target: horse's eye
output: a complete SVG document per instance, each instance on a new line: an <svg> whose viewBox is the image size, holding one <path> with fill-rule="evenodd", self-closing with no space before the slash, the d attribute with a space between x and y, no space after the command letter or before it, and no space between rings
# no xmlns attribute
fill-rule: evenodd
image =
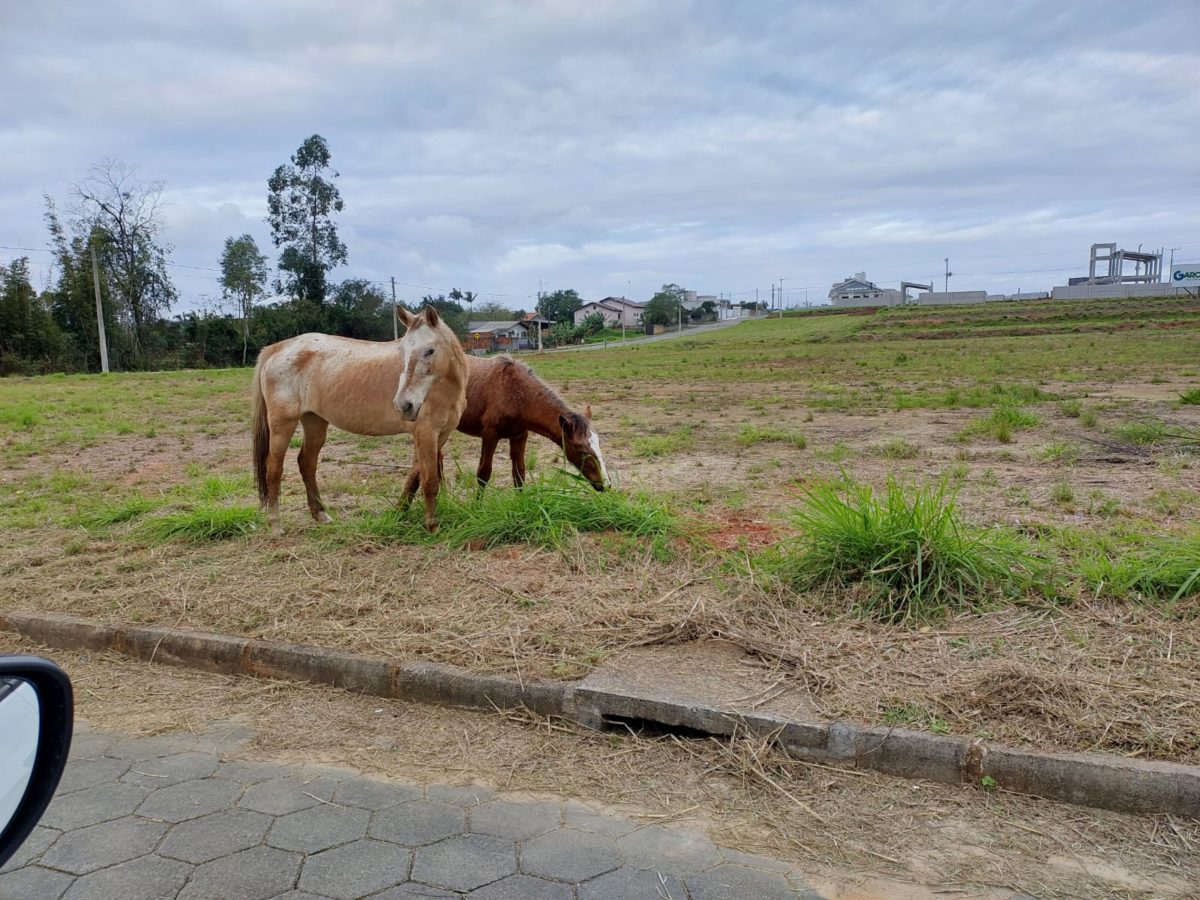
<svg viewBox="0 0 1200 900"><path fill-rule="evenodd" d="M435 351L435 348L429 347L425 352L423 356L427 358L433 355Z"/></svg>

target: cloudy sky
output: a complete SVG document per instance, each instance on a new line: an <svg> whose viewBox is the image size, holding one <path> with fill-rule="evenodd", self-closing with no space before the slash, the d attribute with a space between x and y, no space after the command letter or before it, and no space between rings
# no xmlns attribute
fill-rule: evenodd
<svg viewBox="0 0 1200 900"><path fill-rule="evenodd" d="M1178 247L1176 259L1200 260L1200 9L1194 0L1055 2L706 2L702 0L354 0L45 0L0 2L0 246L45 248L42 194L66 201L71 183L102 157L117 157L165 184L166 221L183 308L220 293L214 268L225 236L249 231L267 249L266 179L314 131L329 140L346 208L338 220L350 262L333 277L397 278L402 299L456 286L526 309L539 287L576 287L587 299L627 291L642 299L666 281L746 300L783 278L788 304L823 300L832 282L860 269L882 285L938 277L950 256L953 289L1043 290L1085 270L1090 243ZM49 254L31 252L43 279Z"/></svg>

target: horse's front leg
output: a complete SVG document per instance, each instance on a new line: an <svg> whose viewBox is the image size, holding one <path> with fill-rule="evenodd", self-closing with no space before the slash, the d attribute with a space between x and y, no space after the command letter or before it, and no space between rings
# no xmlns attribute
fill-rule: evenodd
<svg viewBox="0 0 1200 900"><path fill-rule="evenodd" d="M523 486L526 480L526 446L529 432L526 432L510 440L510 451L513 479L514 485L519 488Z"/></svg>
<svg viewBox="0 0 1200 900"><path fill-rule="evenodd" d="M479 489L482 490L490 480L492 474L494 454L498 443L498 437L494 432L485 430L482 437L482 446L480 459L477 471L477 478Z"/></svg>
<svg viewBox="0 0 1200 900"><path fill-rule="evenodd" d="M424 496L425 506L424 524L428 531L433 532L437 530L436 501L440 485L439 458L444 440L438 433L422 429L413 434L416 453L416 468L419 473L419 481Z"/></svg>
<svg viewBox="0 0 1200 900"><path fill-rule="evenodd" d="M401 512L405 512L409 507L416 490L420 486L421 476L419 462L414 459L414 464L406 478L399 506Z"/></svg>

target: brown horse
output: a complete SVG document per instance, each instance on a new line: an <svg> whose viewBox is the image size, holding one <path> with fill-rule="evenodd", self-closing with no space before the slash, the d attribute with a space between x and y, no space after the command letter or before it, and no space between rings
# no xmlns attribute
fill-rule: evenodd
<svg viewBox="0 0 1200 900"><path fill-rule="evenodd" d="M563 400L525 365L506 356L490 358L468 357L467 406L457 426L459 431L482 439L482 450L477 475L481 487L491 478L494 453L498 442L503 439L509 440L514 484L521 487L526 477L525 458L526 442L530 431L540 434L561 447L569 460L597 490L602 490L608 485L608 477L600 447L599 435L592 426L590 406L581 414L572 411Z"/></svg>
<svg viewBox="0 0 1200 900"><path fill-rule="evenodd" d="M396 312L408 330L399 342L370 342L322 334L306 334L263 348L257 363L253 383L254 404L253 461L260 502L265 506L272 529L279 532L278 498L284 458L297 423L303 426L304 438L298 461L312 518L321 523L330 521L318 492L315 472L329 424L350 432L367 435L413 434L416 460L413 475L419 475L424 495L426 528L436 529L435 504L440 482L440 452L466 405L467 359L458 340L432 307L427 307L418 316L401 309ZM409 503L417 483L412 475L405 486L404 503Z"/></svg>

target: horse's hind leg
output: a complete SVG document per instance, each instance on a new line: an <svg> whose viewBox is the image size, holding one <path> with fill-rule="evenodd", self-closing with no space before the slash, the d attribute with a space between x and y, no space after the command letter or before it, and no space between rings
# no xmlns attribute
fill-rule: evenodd
<svg viewBox="0 0 1200 900"><path fill-rule="evenodd" d="M269 449L266 464L267 493L266 506L268 523L273 532L277 534L282 533L279 514L279 502L280 486L285 458L291 438L299 421L295 419L274 418L270 423L270 434Z"/></svg>
<svg viewBox="0 0 1200 900"><path fill-rule="evenodd" d="M320 498L316 477L319 455L326 438L329 422L311 412L305 414L301 419L304 437L298 460L299 469L305 486L308 505L313 519L319 523L327 523L331 521Z"/></svg>
<svg viewBox="0 0 1200 900"><path fill-rule="evenodd" d="M510 451L513 479L514 485L519 488L523 486L526 480L526 446L529 432L526 432L510 440Z"/></svg>
<svg viewBox="0 0 1200 900"><path fill-rule="evenodd" d="M413 467L407 477L405 483L399 507L402 512L407 510L411 503L415 491L419 488L421 480L421 475L418 463L414 461Z"/></svg>
<svg viewBox="0 0 1200 900"><path fill-rule="evenodd" d="M477 480L479 489L482 490L490 480L492 474L494 453L498 442L497 436L492 431L483 431L481 454L477 470Z"/></svg>

